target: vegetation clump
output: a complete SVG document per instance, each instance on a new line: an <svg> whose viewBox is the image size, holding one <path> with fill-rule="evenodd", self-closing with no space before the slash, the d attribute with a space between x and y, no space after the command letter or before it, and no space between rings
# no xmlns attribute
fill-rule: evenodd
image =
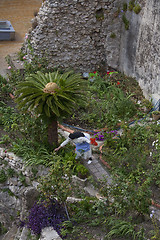
<svg viewBox="0 0 160 240"><path fill-rule="evenodd" d="M39 201L34 203L33 207L30 209L28 219L25 221L21 221L20 224L21 227L26 226L36 235L40 235L41 232L43 228L48 227L53 227L61 237L61 230L62 226L61 226L63 222L67 220L64 209L63 208L56 200L52 199L48 200L49 201L41 200Z"/></svg>
<svg viewBox="0 0 160 240"><path fill-rule="evenodd" d="M111 33L110 38L114 38L112 39L116 38L116 34L115 33Z"/></svg>
<svg viewBox="0 0 160 240"><path fill-rule="evenodd" d="M126 12L128 8L128 5L125 1L123 4L123 11Z"/></svg>
<svg viewBox="0 0 160 240"><path fill-rule="evenodd" d="M139 14L140 10L141 12L141 7L137 2L136 4L135 0L131 0L128 5L125 1L123 4L123 10L120 11L124 13L122 16L122 20L125 25L125 29L128 30L129 28L129 20L127 19L125 13L126 15L127 10L132 11L134 11L134 13Z"/></svg>
<svg viewBox="0 0 160 240"><path fill-rule="evenodd" d="M48 123L48 141L51 146L54 144L56 145L58 144L58 140L57 123L58 119L62 117L72 113L72 109L78 105L79 100L83 101L82 100L83 96L82 90L84 87L84 82L80 75L81 74L76 74L72 72L68 72L61 74L57 71L55 72L42 74L39 70L36 74L32 74L27 77L25 81L18 84L17 89L15 93L17 98L16 99L16 103L18 104L18 108L23 110L24 112L29 111L35 112L36 115L40 114L41 118L45 118Z"/></svg>
<svg viewBox="0 0 160 240"><path fill-rule="evenodd" d="M63 239L90 239L94 237L94 231L101 237L123 239L151 239L158 236L159 221L150 217L150 207L153 201L159 200L160 174L159 152L160 148L160 126L158 122L148 123L149 116L144 110L144 97L136 79L130 78L119 72L107 71L104 75L96 71L87 79L83 79L80 75L74 74L56 69L47 69L44 64L39 65L38 58L34 58L33 63L25 63L24 76L12 69L4 99L0 106L1 126L8 135L1 140L1 144L21 157L26 165L32 166L32 171L39 183L40 197L26 217L24 224L36 234L40 234L43 227L53 225ZM56 121L70 124L74 127L78 125L83 128L91 131L95 129L108 129L98 131L94 136L95 140L103 141L102 157L110 166L110 172L113 181L111 185L107 185L107 178L97 183L90 177L88 172L80 160L75 161L74 146L68 145L65 149L61 149L57 155L54 151L54 146L48 144L47 128L53 115ZM84 191L73 184L72 175L84 175L98 190L101 197L88 197ZM48 175L38 178L36 169L38 165L43 165L49 169ZM7 106L8 91L10 87L16 98L13 106ZM8 177L12 177L15 173L9 168L7 173L1 171L2 182ZM75 203L70 203L66 200L69 196L80 199ZM25 177L21 172L19 176L21 182L25 185ZM153 231L144 228L145 224L149 224ZM57 134L59 143L63 141L63 137ZM51 89L44 91L48 84ZM119 134L119 125L123 133ZM81 95L86 97L81 101ZM19 107L17 109L16 101Z"/></svg>
<svg viewBox="0 0 160 240"><path fill-rule="evenodd" d="M4 169L0 170L0 183L2 183L6 182L7 178L7 176L4 170L2 170Z"/></svg>
<svg viewBox="0 0 160 240"><path fill-rule="evenodd" d="M136 14L140 14L139 13L141 10L141 8L139 4L137 4L133 9L133 10Z"/></svg>
<svg viewBox="0 0 160 240"><path fill-rule="evenodd" d="M135 6L135 0L131 0L129 3L129 4L128 8L131 12Z"/></svg>
<svg viewBox="0 0 160 240"><path fill-rule="evenodd" d="M123 14L122 19L122 20L125 25L125 29L128 30L129 28L129 21L126 17L125 14Z"/></svg>

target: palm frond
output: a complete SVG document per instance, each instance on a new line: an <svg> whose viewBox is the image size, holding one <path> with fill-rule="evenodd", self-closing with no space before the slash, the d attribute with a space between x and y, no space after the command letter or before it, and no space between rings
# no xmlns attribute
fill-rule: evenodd
<svg viewBox="0 0 160 240"><path fill-rule="evenodd" d="M57 105L52 103L50 106L51 109L54 114L58 117L60 117L60 112L57 106Z"/></svg>
<svg viewBox="0 0 160 240"><path fill-rule="evenodd" d="M35 95L31 95L25 98L19 99L18 98L16 102L18 102L18 107L21 108L25 106L23 105L26 105L28 103L34 102L35 105L38 103L34 100L38 98L37 97L39 98L40 95L38 94L33 94Z"/></svg>
<svg viewBox="0 0 160 240"><path fill-rule="evenodd" d="M37 112L41 114L43 112L43 108L45 103L43 101L39 102L39 104L37 106Z"/></svg>
<svg viewBox="0 0 160 240"><path fill-rule="evenodd" d="M43 86L47 84L48 82L45 76L42 72L38 71L36 72L38 73L33 73L26 77L26 81L28 81L32 80L42 84Z"/></svg>
<svg viewBox="0 0 160 240"><path fill-rule="evenodd" d="M51 73L47 73L43 74L43 73L39 71L35 74L32 74L27 77L25 81L18 84L16 92L16 97L17 95L16 102L18 103L18 107L27 110L27 109L39 112L40 114L44 114L50 118L54 113L58 117L65 116L66 113L71 113L72 110L80 100L84 98L84 90L86 86L85 81L82 79L80 74L75 74L71 71L66 72L61 74L57 71ZM47 88L46 85L51 82L58 84L58 88L51 90L53 91L44 92L44 88Z"/></svg>
<svg viewBox="0 0 160 240"><path fill-rule="evenodd" d="M30 92L34 90L35 91L41 91L42 93L42 88L38 85L36 83L30 82L24 82L23 84L19 84L17 89L15 93L16 97L17 96L23 92L26 91L27 88L29 92L30 90Z"/></svg>
<svg viewBox="0 0 160 240"><path fill-rule="evenodd" d="M48 80L42 72L38 71L37 73L39 77L39 79L41 79L44 85L45 86L48 82Z"/></svg>
<svg viewBox="0 0 160 240"><path fill-rule="evenodd" d="M58 97L62 97L60 98L73 102L75 102L75 99L71 99L73 98L70 96L65 95L67 94L59 94L58 92Z"/></svg>
<svg viewBox="0 0 160 240"><path fill-rule="evenodd" d="M46 115L46 116L50 118L51 116L50 110L48 105L46 103L44 106L44 111Z"/></svg>
<svg viewBox="0 0 160 240"><path fill-rule="evenodd" d="M28 88L26 87L21 89L21 93L19 92L20 95L16 98L21 99L23 98L21 97L26 98L24 97L29 96L35 94L40 94L43 92L41 90L34 88ZM17 91L16 94L17 96Z"/></svg>

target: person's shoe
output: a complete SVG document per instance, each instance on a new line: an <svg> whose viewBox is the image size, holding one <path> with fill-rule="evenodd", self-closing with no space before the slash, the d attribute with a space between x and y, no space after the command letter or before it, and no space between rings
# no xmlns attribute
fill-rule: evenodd
<svg viewBox="0 0 160 240"><path fill-rule="evenodd" d="M91 164L93 162L90 160L89 159L88 164Z"/></svg>

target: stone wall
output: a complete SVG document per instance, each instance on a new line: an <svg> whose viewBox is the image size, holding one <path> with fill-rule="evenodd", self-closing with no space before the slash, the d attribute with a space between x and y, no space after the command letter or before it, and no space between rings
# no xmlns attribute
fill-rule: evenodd
<svg viewBox="0 0 160 240"><path fill-rule="evenodd" d="M69 68L83 72L93 71L102 68L106 69L107 61L106 63L107 56L115 69L118 65L119 53L119 42L118 37L107 49L107 42L113 40L109 37L114 29L119 37L120 35L120 26L121 24L117 15L117 11L121 1L113 0L60 0L46 0L43 4L35 20L34 28L30 34L29 38L36 54L39 54L45 51L50 60L50 64L67 68ZM112 50L114 53L114 61L112 61Z"/></svg>
<svg viewBox="0 0 160 240"><path fill-rule="evenodd" d="M33 28L30 32L29 39L33 47L36 54L42 55L46 53L51 66L60 66L82 72L88 72L96 70L103 70L105 71L111 67L125 73L126 75L135 77L143 90L145 96L147 97L151 94L160 93L160 83L159 85L160 72L159 68L160 64L160 52L159 48L160 30L160 0L140 0L138 1L142 9L139 14L129 10L125 13L126 17L129 21L129 28L127 31L122 20L123 10L123 3L127 1L128 5L131 0L45 0L41 7L37 17L33 20ZM25 46L25 51L29 56L29 50L27 47L27 39Z"/></svg>
<svg viewBox="0 0 160 240"><path fill-rule="evenodd" d="M23 160L12 152L7 152L4 148L0 148L0 211L0 222L8 231L4 236L0 235L0 239L5 240L9 240L13 239L16 240L35 239L35 235L33 233L33 238L30 236L30 232L26 227L21 228L17 226L20 224L19 219L25 220L29 213L29 211L35 202L39 197L39 192L37 186L39 185L38 181L39 177L47 175L49 172L49 168L43 165L33 166L26 166ZM78 186L78 189L85 189L87 195L91 195L98 192L89 187L85 188L87 183L87 179L81 179L74 175L72 178L72 182L74 186ZM39 240L61 240L60 236L57 233L52 227L48 227L43 229ZM73 196L67 198L67 202L74 202L81 201L81 199L75 198ZM5 173L6 177L5 181L2 181L2 169ZM36 168L36 171L32 170ZM27 236L31 237L29 238Z"/></svg>
<svg viewBox="0 0 160 240"><path fill-rule="evenodd" d="M35 176L33 169L33 167L26 167L24 163L21 158L16 156L14 153L5 151L6 150L0 147L0 169L4 171L6 176L6 179L3 183L2 178L2 173L1 171L0 194L0 222L3 223L6 228L11 227L13 221L14 223L19 215L23 220L26 216L25 211L31 208L38 195L38 191L36 190L38 183L34 180ZM38 166L36 170L36 177L48 174L48 169L43 166Z"/></svg>
<svg viewBox="0 0 160 240"><path fill-rule="evenodd" d="M26 226L22 228L18 227L19 223L19 219L25 220L28 214L30 209L39 196L39 192L37 189L38 183L34 177L44 176L48 174L48 168L41 165L36 166L36 176L35 175L32 166L26 166L21 158L16 156L13 152L8 152L4 149L0 147L0 169L5 171L7 177L6 181L0 183L0 221L3 225L8 231L5 235L0 235L0 239L5 240L9 240L13 239L16 240L35 239L35 235L30 232ZM44 228L40 237L39 240L61 240L60 236L57 233L53 228L49 227L50 228ZM10 170L10 176L8 169L12 170L12 176Z"/></svg>

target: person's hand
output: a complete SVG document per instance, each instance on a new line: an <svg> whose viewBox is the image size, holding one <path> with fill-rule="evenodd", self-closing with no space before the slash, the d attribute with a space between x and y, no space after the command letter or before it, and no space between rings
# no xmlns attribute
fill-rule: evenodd
<svg viewBox="0 0 160 240"><path fill-rule="evenodd" d="M54 150L56 153L59 149L60 148L55 148Z"/></svg>
<svg viewBox="0 0 160 240"><path fill-rule="evenodd" d="M56 152L62 147L60 146L56 148L53 150Z"/></svg>

